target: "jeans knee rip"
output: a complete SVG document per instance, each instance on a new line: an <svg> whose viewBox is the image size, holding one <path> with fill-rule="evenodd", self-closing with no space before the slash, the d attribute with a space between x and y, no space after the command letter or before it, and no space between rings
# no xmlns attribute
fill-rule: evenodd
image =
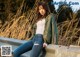
<svg viewBox="0 0 80 57"><path fill-rule="evenodd" d="M40 45L38 43L34 43L34 45Z"/></svg>

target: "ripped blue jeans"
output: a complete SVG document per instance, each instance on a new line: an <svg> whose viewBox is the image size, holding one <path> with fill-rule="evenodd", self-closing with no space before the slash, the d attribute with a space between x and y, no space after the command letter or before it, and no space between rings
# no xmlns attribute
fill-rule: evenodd
<svg viewBox="0 0 80 57"><path fill-rule="evenodd" d="M21 45L16 49L13 51L13 57L20 57L20 55L30 50L31 50L31 52L30 57L38 57L41 52L41 51L43 47L43 41L44 43L43 39L43 35L39 34L37 34L32 38L34 39L30 40L27 42Z"/></svg>

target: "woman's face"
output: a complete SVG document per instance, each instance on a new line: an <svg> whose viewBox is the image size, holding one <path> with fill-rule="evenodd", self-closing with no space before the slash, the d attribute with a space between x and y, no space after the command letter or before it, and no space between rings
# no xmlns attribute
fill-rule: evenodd
<svg viewBox="0 0 80 57"><path fill-rule="evenodd" d="M44 16L46 12L42 5L40 5L39 8L39 13L43 16Z"/></svg>

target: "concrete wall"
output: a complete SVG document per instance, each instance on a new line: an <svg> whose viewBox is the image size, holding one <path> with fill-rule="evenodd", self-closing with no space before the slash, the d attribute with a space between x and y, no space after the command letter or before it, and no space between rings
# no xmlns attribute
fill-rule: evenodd
<svg viewBox="0 0 80 57"><path fill-rule="evenodd" d="M47 52L45 57L80 57L80 46L76 46L72 45L68 46L57 45L53 45L51 44L46 47L46 52ZM8 45L12 45L13 50L23 43L28 41L19 40L11 38L8 38L0 37L0 47L2 45L6 45L4 44ZM21 55L21 57L29 57L30 53L30 52L31 51L27 52Z"/></svg>
<svg viewBox="0 0 80 57"><path fill-rule="evenodd" d="M80 57L80 46L78 46L70 45L69 47L67 46L54 45L48 45L50 46L46 47L46 51L47 51L46 57Z"/></svg>

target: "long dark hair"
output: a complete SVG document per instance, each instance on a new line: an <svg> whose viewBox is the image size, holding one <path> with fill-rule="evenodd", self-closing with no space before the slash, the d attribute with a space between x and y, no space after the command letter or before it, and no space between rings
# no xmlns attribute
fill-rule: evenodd
<svg viewBox="0 0 80 57"><path fill-rule="evenodd" d="M49 13L48 5L47 4L43 2L39 2L37 6L37 12L38 18L37 16L37 21L47 16ZM44 16L41 15L39 11L39 6L42 6L45 10L46 12Z"/></svg>

